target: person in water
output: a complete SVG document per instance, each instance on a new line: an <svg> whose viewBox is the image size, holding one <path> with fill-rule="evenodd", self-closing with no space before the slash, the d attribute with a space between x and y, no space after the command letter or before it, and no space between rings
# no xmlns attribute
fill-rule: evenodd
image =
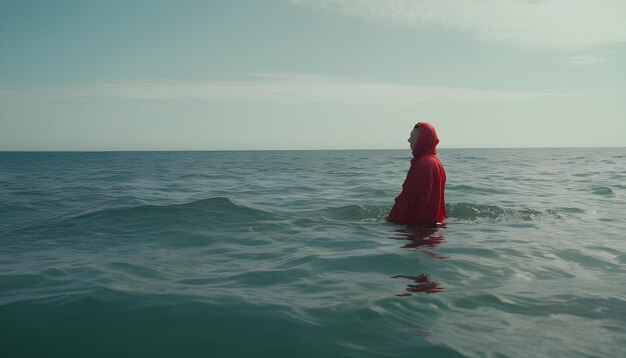
<svg viewBox="0 0 626 358"><path fill-rule="evenodd" d="M410 135L409 141L413 156L407 176L402 186L402 192L395 198L395 202L389 215L387 221L399 224L412 225L423 225L432 226L442 223L447 216L445 207L444 194L446 175L444 168L436 153L436 146L439 142L435 129L429 122L419 122L415 126Z"/></svg>

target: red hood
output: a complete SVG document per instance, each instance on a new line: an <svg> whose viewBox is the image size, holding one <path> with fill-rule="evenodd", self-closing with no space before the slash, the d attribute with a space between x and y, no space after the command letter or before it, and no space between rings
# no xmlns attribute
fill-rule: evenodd
<svg viewBox="0 0 626 358"><path fill-rule="evenodd" d="M434 127L430 123L424 122L420 122L416 125L419 127L419 132L415 147L413 151L413 156L417 158L418 157L425 154L436 154L436 146L439 142L439 140Z"/></svg>

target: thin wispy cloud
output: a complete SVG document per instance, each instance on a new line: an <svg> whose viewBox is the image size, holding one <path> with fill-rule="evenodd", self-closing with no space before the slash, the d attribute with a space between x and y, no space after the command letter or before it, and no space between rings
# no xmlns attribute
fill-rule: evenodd
<svg viewBox="0 0 626 358"><path fill-rule="evenodd" d="M141 81L106 80L84 85L52 89L37 88L30 90L23 88L18 89L0 88L0 97L34 95L40 98L69 98L73 99L108 98L139 100L165 100L188 99L211 100L252 101L283 103L327 102L332 103L383 103L406 104L429 101L476 102L503 101L523 101L543 98L553 94L546 92L509 91L439 86L424 86L383 82L365 81L316 75L275 73L247 74L244 79L229 81L185 81L169 79L160 79Z"/></svg>
<svg viewBox="0 0 626 358"><path fill-rule="evenodd" d="M545 48L575 51L610 43L626 42L626 1L621 0L426 0L291 0L292 3L334 11L368 20L418 27L441 26L468 32L478 39L511 44L532 48Z"/></svg>
<svg viewBox="0 0 626 358"><path fill-rule="evenodd" d="M582 55L571 56L567 58L566 57L566 62L571 65L575 66L590 65L599 63L604 61L604 58L596 55L590 54L580 54Z"/></svg>

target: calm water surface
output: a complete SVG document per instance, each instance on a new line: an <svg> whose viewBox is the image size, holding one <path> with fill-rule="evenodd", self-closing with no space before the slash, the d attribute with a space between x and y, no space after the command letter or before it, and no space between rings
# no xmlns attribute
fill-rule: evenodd
<svg viewBox="0 0 626 358"><path fill-rule="evenodd" d="M388 224L384 220L400 188L409 165L409 151L146 152L82 153L0 153L0 357L122 356L201 357L617 357L626 352L626 148L609 149L536 149L440 150L440 156L448 174L446 196L449 219L446 227L432 230Z"/></svg>

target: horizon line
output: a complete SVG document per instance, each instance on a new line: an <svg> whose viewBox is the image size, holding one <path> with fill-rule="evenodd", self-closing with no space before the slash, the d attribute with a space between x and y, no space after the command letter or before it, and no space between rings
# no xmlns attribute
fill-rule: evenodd
<svg viewBox="0 0 626 358"><path fill-rule="evenodd" d="M94 153L117 152L243 152L266 151L387 151L393 151L404 150L411 151L407 148L339 148L335 149L105 149L99 150L95 149L79 150L0 150L0 153ZM483 150L488 149L611 149L626 148L626 146L582 146L578 147L572 146L556 146L552 147L450 147L436 148L439 150L470 150L479 149Z"/></svg>

